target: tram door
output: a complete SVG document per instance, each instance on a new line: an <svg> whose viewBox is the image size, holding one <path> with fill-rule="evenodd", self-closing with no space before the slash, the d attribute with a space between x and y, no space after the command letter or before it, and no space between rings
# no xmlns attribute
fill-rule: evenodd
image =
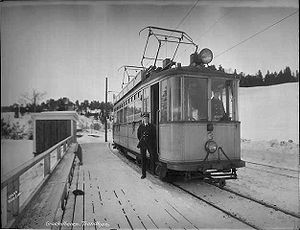
<svg viewBox="0 0 300 230"><path fill-rule="evenodd" d="M157 146L158 150L159 145L158 141L159 139L159 135L158 131L159 129L158 124L159 118L158 114L159 106L159 83L157 83L151 86L151 123L155 125L156 127L156 138Z"/></svg>

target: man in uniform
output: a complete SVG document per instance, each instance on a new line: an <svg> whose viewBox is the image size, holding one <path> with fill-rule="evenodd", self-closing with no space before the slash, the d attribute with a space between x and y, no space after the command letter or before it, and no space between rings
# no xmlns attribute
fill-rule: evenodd
<svg viewBox="0 0 300 230"><path fill-rule="evenodd" d="M150 169L153 174L155 170L156 152L156 148L155 144L156 138L156 130L154 125L149 123L149 113L144 113L142 116L142 122L137 131L137 136L139 140L139 143L137 147L140 148L140 151L142 159L142 175L141 179L144 179L146 176L146 171L147 163L146 153L147 149L150 155Z"/></svg>
<svg viewBox="0 0 300 230"><path fill-rule="evenodd" d="M211 100L211 113L214 121L215 120L220 120L225 114L224 106L222 101L220 99L220 92L216 91L215 90L213 98Z"/></svg>

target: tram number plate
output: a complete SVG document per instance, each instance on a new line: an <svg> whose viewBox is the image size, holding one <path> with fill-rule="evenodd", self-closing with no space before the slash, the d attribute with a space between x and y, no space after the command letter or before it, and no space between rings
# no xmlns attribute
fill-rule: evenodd
<svg viewBox="0 0 300 230"><path fill-rule="evenodd" d="M214 138L213 132L211 131L210 130L207 134L208 139L211 140Z"/></svg>

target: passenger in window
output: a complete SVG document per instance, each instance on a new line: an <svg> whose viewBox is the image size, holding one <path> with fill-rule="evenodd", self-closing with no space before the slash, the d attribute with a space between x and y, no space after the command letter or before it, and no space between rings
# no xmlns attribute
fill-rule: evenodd
<svg viewBox="0 0 300 230"><path fill-rule="evenodd" d="M195 121L199 120L198 109L193 108L195 107L190 106L190 107L187 119L189 120L187 121Z"/></svg>
<svg viewBox="0 0 300 230"><path fill-rule="evenodd" d="M221 95L219 91L214 91L214 95L212 99L211 100L211 112L213 120L219 120L223 118L225 114L224 106L222 100L221 102L220 97Z"/></svg>
<svg viewBox="0 0 300 230"><path fill-rule="evenodd" d="M147 149L150 155L150 170L154 175L155 169L155 162L157 161L156 144L156 130L154 125L150 123L149 122L149 113L145 113L141 116L143 117L142 122L142 123L139 127L137 132L137 136L139 140L138 146L136 147L140 148L141 157L142 157L141 161L142 165L142 175L141 179L144 179L146 176L146 172L147 162L146 153Z"/></svg>

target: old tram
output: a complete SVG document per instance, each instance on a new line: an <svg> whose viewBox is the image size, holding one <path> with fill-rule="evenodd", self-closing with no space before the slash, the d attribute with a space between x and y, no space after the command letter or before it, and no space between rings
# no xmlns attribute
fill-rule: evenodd
<svg viewBox="0 0 300 230"><path fill-rule="evenodd" d="M185 32L149 26L141 31L148 30L148 34L144 52L141 63L142 67L130 66L124 66L124 73L128 83L117 96L114 103L114 112L115 116L113 130L113 141L115 146L135 158L139 158L139 154L137 134L137 129L141 121L141 113L146 112L150 113L150 121L156 125L157 135L157 147L158 159L156 172L162 180L167 178L168 174L176 172L190 176L195 174L220 181L221 186L225 184L225 179L237 179L236 169L246 165L241 159L240 138L240 123L238 115L238 96L239 78L233 74L228 74L208 66L214 56L209 49L203 49L198 53L198 47ZM195 50L190 56L190 64L184 67L179 63L173 62L179 46L184 44L194 46ZM159 53L166 42L176 43L174 54L172 58L159 58ZM151 37L155 38L158 42L157 52L153 58L145 55ZM147 68L143 66L146 59L153 60L154 64Z"/></svg>

